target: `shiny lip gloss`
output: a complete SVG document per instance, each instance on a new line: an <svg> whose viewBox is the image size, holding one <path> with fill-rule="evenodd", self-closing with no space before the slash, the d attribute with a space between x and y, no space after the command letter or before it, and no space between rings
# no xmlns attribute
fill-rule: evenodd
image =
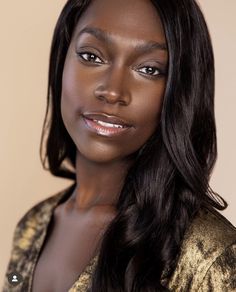
<svg viewBox="0 0 236 292"><path fill-rule="evenodd" d="M107 137L112 137L120 135L128 131L131 127L127 127L127 126L120 128L104 126L93 120L83 117L83 119L88 129L95 133L96 133L99 135Z"/></svg>

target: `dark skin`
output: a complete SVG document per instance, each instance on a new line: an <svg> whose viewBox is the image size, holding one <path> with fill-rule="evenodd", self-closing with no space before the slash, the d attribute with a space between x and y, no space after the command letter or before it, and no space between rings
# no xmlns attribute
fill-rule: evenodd
<svg viewBox="0 0 236 292"><path fill-rule="evenodd" d="M92 3L81 17L76 27L66 58L63 75L62 88L61 110L64 123L77 148L76 167L76 177L78 185L69 199L57 207L54 213L53 225L45 243L36 268L33 284L33 292L65 291L69 289L91 260L99 251L102 237L108 225L117 213L116 204L126 176L129 169L133 162L128 156L141 148L153 133L159 122L166 81L168 61L168 53L165 47L166 41L161 21L151 2L144 0L99 0ZM129 122L132 126L129 131L119 136L108 138L90 131L85 125L82 116L86 111L93 112L103 112L115 115ZM146 47L152 40L152 46ZM104 37L107 31L109 36ZM86 32L80 32L86 28Z"/></svg>

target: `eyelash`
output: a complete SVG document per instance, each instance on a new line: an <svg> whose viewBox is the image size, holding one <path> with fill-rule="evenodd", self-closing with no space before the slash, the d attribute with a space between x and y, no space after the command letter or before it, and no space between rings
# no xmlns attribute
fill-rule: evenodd
<svg viewBox="0 0 236 292"><path fill-rule="evenodd" d="M162 74L159 69L159 68L151 66L143 66L145 67L141 67L141 69L145 68L145 69L149 69L154 70L155 73L157 71L158 73L157 74L153 74L145 73L141 72L141 70L140 71L138 70L140 72L148 76L150 77L148 78L156 78L161 75L162 75Z"/></svg>
<svg viewBox="0 0 236 292"><path fill-rule="evenodd" d="M148 78L153 79L157 79L159 77L164 75L164 74L159 68L152 66L144 66L140 68L143 69L143 68L147 69L151 69L159 73L155 74L152 74L141 72L143 74ZM85 58L84 55L91 56L89 57L94 56L96 61L97 58L101 60L96 54L88 52L83 52L81 53L77 53L77 54L83 61L97 64L101 64L104 62L97 62L93 60L92 61ZM140 70L136 70L139 72L140 72Z"/></svg>
<svg viewBox="0 0 236 292"><path fill-rule="evenodd" d="M85 52L81 53L77 53L79 57L83 60L87 62L96 63L98 62L96 62L87 60L87 59L82 56L84 55L89 55L91 58L91 56L95 56L95 59L97 59L97 58L101 60L98 56L93 53ZM102 64L102 62L99 62L99 64Z"/></svg>

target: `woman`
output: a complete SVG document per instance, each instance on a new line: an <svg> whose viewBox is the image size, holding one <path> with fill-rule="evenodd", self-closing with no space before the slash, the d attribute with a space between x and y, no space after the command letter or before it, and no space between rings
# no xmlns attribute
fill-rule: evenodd
<svg viewBox="0 0 236 292"><path fill-rule="evenodd" d="M216 134L214 114L214 64L211 42L202 13L194 0L145 1L141 0L107 0L85 1L68 0L60 16L54 34L51 52L49 73L48 104L42 139L47 138L45 153L41 142L42 159L45 169L47 160L51 174L61 177L74 179L74 183L70 188L36 205L19 222L15 232L12 254L8 268L7 276L19 272L24 280L17 286L5 282L4 291L97 291L236 291L236 232L234 227L215 210L224 210L228 204L210 189L208 182L216 159Z"/></svg>

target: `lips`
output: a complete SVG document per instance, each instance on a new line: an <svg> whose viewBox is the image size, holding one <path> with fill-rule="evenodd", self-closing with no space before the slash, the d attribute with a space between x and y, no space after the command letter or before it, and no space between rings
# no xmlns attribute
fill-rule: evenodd
<svg viewBox="0 0 236 292"><path fill-rule="evenodd" d="M130 127L132 126L129 122L122 119L116 116L110 115L103 113L84 113L83 115L86 119L94 121L100 121L102 122L111 124L124 127Z"/></svg>
<svg viewBox="0 0 236 292"><path fill-rule="evenodd" d="M132 128L131 124L128 122L116 116L109 115L104 113L84 113L82 116L87 129L88 130L92 133L94 133L99 136L107 137L111 138L113 137L117 137L121 135L124 135L129 132Z"/></svg>

